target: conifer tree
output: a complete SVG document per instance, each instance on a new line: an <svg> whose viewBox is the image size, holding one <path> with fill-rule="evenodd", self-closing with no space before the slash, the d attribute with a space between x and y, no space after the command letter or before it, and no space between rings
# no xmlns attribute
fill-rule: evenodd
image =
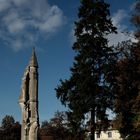
<svg viewBox="0 0 140 140"><path fill-rule="evenodd" d="M106 37L108 34L116 32L116 28L112 24L110 17L109 4L105 3L104 0L81 0L81 3L78 14L79 20L75 24L75 31L76 41L73 46L73 50L77 53L76 54L73 65L71 69L71 77L67 80L61 80L60 85L56 89L57 96L63 104L69 108L68 116L75 129L78 128L84 118L84 115L90 111L91 113L91 140L94 140L94 135L96 127L95 120L95 116L104 123L101 124L106 124L107 120L107 116L106 111L107 109L112 107L112 100L113 96L109 90L112 86L111 82L113 82L112 71L112 67L114 63L114 55L112 51L111 47L108 47L108 41Z"/></svg>
<svg viewBox="0 0 140 140"><path fill-rule="evenodd" d="M2 128L6 129L10 128L14 125L15 121L13 117L13 116L6 115L2 120L2 125L1 123L2 127Z"/></svg>

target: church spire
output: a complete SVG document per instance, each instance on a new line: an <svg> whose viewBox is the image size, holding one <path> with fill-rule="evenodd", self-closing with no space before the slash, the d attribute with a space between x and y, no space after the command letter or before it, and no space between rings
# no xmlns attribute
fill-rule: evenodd
<svg viewBox="0 0 140 140"><path fill-rule="evenodd" d="M30 58L29 65L31 67L38 67L37 56L36 58L35 48L33 48L32 53L31 60Z"/></svg>
<svg viewBox="0 0 140 140"><path fill-rule="evenodd" d="M38 65L36 55L35 53L35 49L33 48L31 59L30 58L29 64L26 69L24 75L22 79L21 94L19 99L19 103L22 111L22 117L21 134L21 140L38 140L38 134L39 122L38 105L38 69L37 71Z"/></svg>

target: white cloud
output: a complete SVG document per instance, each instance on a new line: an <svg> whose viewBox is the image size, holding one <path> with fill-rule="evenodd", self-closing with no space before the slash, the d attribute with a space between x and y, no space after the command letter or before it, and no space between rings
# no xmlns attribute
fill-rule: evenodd
<svg viewBox="0 0 140 140"><path fill-rule="evenodd" d="M52 6L50 10L48 15L47 16L44 20L44 22L41 22L38 26L39 29L48 33L53 32L55 32L59 26L61 26L63 23L63 18L62 20L63 15L62 17L63 14L61 10L56 6Z"/></svg>
<svg viewBox="0 0 140 140"><path fill-rule="evenodd" d="M26 21L21 18L20 18L18 14L14 12L10 12L8 15L3 18L3 20L2 20L5 25L5 28L7 28L8 32L11 34L19 33L20 31L24 30L24 29L26 26Z"/></svg>
<svg viewBox="0 0 140 140"><path fill-rule="evenodd" d="M129 17L128 13L124 10L119 9L117 12L117 13L114 14L112 18L113 25L117 27L117 32L119 33L115 34L112 34L108 35L109 43L110 47L112 45L116 45L120 42L124 41L129 40L135 41L133 34L133 31L129 30L128 29L127 24L123 24L123 21L127 20L128 16ZM130 33L128 35L126 32L126 31Z"/></svg>
<svg viewBox="0 0 140 140"><path fill-rule="evenodd" d="M16 39L18 40L14 41L14 47L15 45L14 50L16 51L20 50L22 48L22 44L21 40Z"/></svg>
<svg viewBox="0 0 140 140"><path fill-rule="evenodd" d="M5 10L10 7L10 0L0 0L0 12Z"/></svg>
<svg viewBox="0 0 140 140"><path fill-rule="evenodd" d="M74 45L73 44L76 40L76 38L74 34L75 33L74 29L74 25L73 25L69 34L70 44L70 45Z"/></svg>
<svg viewBox="0 0 140 140"><path fill-rule="evenodd" d="M137 3L139 3L139 1L137 0L135 2L134 1L130 7L130 10L133 11L135 10Z"/></svg>
<svg viewBox="0 0 140 140"><path fill-rule="evenodd" d="M26 3L27 3L28 0L11 0L16 6L20 6Z"/></svg>
<svg viewBox="0 0 140 140"><path fill-rule="evenodd" d="M114 14L112 20L113 18L113 23L115 26L119 26L120 28L120 24L124 18L128 17L127 13L126 12L126 11L120 9L117 11L118 12Z"/></svg>
<svg viewBox="0 0 140 140"><path fill-rule="evenodd" d="M35 34L39 34L42 36L46 36L51 35L57 31L63 24L63 22L64 16L62 11L59 7L55 5L51 6L49 4L46 0L0 0L0 40L2 41L6 41L7 46L11 46L16 51L26 47L25 45L27 45L27 40L28 42L28 46L29 46L33 44L39 39L37 35Z"/></svg>

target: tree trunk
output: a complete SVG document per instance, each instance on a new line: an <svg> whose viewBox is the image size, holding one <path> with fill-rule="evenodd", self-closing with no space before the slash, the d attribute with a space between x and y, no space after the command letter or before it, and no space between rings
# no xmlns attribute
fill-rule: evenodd
<svg viewBox="0 0 140 140"><path fill-rule="evenodd" d="M95 110L93 109L91 109L91 127L90 125L91 132L91 136L90 140L95 140L95 128L96 130L95 121Z"/></svg>

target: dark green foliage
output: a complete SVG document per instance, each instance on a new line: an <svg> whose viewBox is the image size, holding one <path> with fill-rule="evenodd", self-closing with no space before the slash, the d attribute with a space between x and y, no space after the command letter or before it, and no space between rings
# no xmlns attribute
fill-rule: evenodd
<svg viewBox="0 0 140 140"><path fill-rule="evenodd" d="M118 61L117 65L116 74L117 72L116 82L115 89L118 89L115 91L116 95L115 110L117 114L117 118L118 120L120 133L121 133L123 137L125 137L138 140L139 139L138 135L140 132L140 128L139 130L140 124L140 109L139 111L140 105L140 88L139 90L140 84L140 79L139 81L140 73L140 56L139 59L136 53L139 54L140 54L140 52L138 53L138 47L137 49L136 44L131 43L131 44L126 43L123 47L125 48L126 47L125 45L130 45L129 55ZM134 136L134 135L136 135L135 139Z"/></svg>
<svg viewBox="0 0 140 140"><path fill-rule="evenodd" d="M51 118L49 122L47 121L45 121L43 122L39 132L39 135L40 139L43 139L43 137L46 137L46 139L50 137L55 140L78 140L76 139L80 140L84 140L85 137L84 132L83 134L81 130L79 133L74 133L72 132L70 126L69 128L69 123L67 119L67 114L66 116L65 112L61 112L57 111L54 116L55 117Z"/></svg>
<svg viewBox="0 0 140 140"><path fill-rule="evenodd" d="M15 121L13 117L8 115L6 115L2 120L2 127L0 129L0 140L19 140L21 137L21 124L20 126L19 122L14 123L16 122Z"/></svg>
<svg viewBox="0 0 140 140"><path fill-rule="evenodd" d="M2 120L2 125L1 125L3 129L5 129L9 128L13 126L15 122L14 118L12 116L6 115Z"/></svg>
<svg viewBox="0 0 140 140"><path fill-rule="evenodd" d="M112 82L114 81L112 75L112 67L114 67L114 55L112 51L111 47L108 47L108 41L105 36L116 31L116 28L112 24L111 20L109 16L109 5L102 0L82 0L78 15L79 21L74 23L76 27L75 30L75 34L77 41L73 44L73 49L76 53L75 60L71 69L71 77L67 80L61 81L61 83L56 89L57 97L61 100L62 104L66 105L69 109L69 118L74 125L75 126L79 125L84 118L85 113L88 113L91 109L93 128L93 135L95 128L95 114L99 120L105 121L107 120L106 109L112 107L112 99L113 97L109 89L112 87Z"/></svg>

